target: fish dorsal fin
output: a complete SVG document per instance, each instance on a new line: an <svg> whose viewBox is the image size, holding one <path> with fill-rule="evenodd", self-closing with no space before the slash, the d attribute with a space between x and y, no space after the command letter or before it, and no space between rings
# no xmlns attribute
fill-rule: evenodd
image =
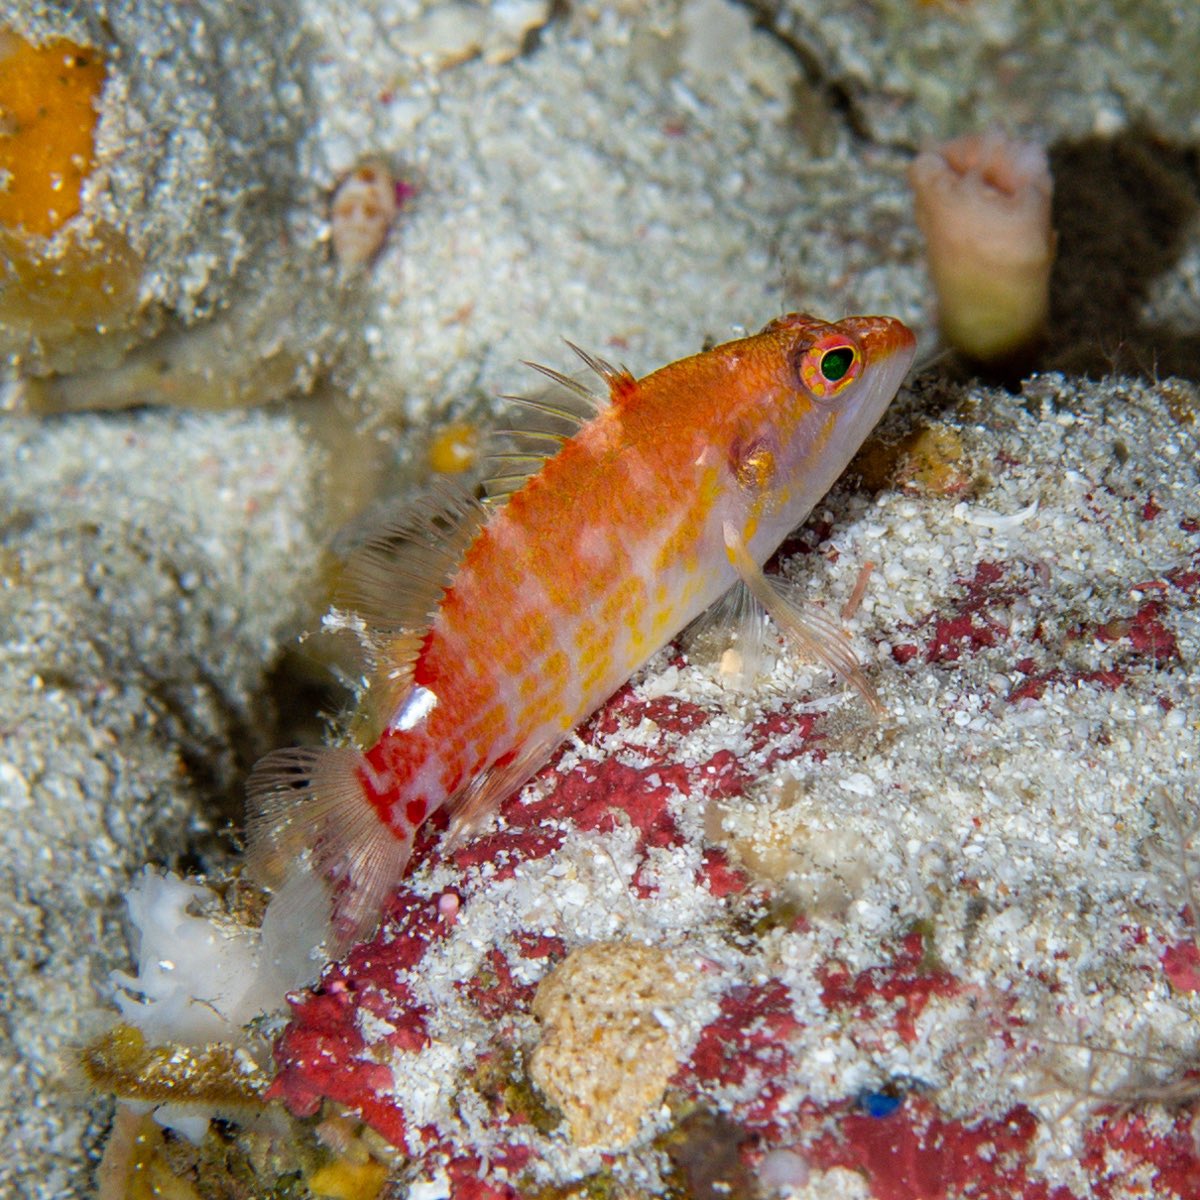
<svg viewBox="0 0 1200 1200"><path fill-rule="evenodd" d="M550 386L534 396L507 395L500 398L512 406L507 420L490 436L484 452L484 487L487 504L494 506L504 502L542 468L543 464L608 405L608 398L577 379L542 364L525 361L526 365L550 381Z"/></svg>
<svg viewBox="0 0 1200 1200"><path fill-rule="evenodd" d="M608 388L610 401L615 405L619 405L628 399L636 390L637 382L631 372L624 366L615 366L603 359L593 355L567 340L567 345L586 365L603 379Z"/></svg>
<svg viewBox="0 0 1200 1200"><path fill-rule="evenodd" d="M387 721L411 686L413 665L444 592L490 513L471 493L443 483L408 507L403 513L384 522L347 560L326 626L353 629L363 642L371 662L368 690L363 700L362 721L369 727L374 721Z"/></svg>

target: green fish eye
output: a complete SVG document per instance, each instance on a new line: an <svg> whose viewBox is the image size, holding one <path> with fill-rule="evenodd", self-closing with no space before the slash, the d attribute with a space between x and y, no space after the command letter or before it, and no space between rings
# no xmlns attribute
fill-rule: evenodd
<svg viewBox="0 0 1200 1200"><path fill-rule="evenodd" d="M854 359L854 350L847 345L830 350L823 355L820 361L820 373L828 382L836 382L842 379L852 366Z"/></svg>

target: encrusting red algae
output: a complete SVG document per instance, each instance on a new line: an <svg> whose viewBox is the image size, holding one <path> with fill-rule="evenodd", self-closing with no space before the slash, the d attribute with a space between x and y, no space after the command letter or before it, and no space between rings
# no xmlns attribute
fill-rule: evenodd
<svg viewBox="0 0 1200 1200"><path fill-rule="evenodd" d="M579 351L607 387L607 398L548 368L537 367L562 390L563 400L516 400L542 423L510 434L511 450L494 454L486 501L455 492L388 529L360 552L342 621L366 632L375 667L365 700L373 731L363 744L275 751L258 763L247 788L251 868L269 882L288 876L331 897L331 946L338 951L369 933L407 864L416 830L436 809L449 809L451 840L461 840L546 762L559 742L654 653L732 588L753 598L737 607L755 617L764 608L801 651L833 668L878 712L883 710L843 633L821 609L803 606L762 572L762 565L833 484L895 395L915 355L914 334L895 318L859 316L832 323L792 313L747 336L663 367L641 379Z"/></svg>

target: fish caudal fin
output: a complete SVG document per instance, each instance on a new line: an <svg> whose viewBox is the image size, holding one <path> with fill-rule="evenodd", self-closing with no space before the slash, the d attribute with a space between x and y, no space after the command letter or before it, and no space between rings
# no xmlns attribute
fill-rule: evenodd
<svg viewBox="0 0 1200 1200"><path fill-rule="evenodd" d="M831 618L821 610L810 605L800 605L764 574L747 550L744 542L733 526L727 522L724 527L724 537L729 561L749 591L794 646L804 655L822 663L854 688L876 715L884 715L887 710L867 678L846 636Z"/></svg>
<svg viewBox="0 0 1200 1200"><path fill-rule="evenodd" d="M347 747L328 747L317 749L288 748L267 754L254 768L247 783L248 870L256 880L278 889L286 880L289 903L324 903L330 917L326 948L331 957L338 957L353 944L370 935L378 923L388 896L398 883L411 854L413 831L400 835L383 821L364 790L365 760L357 750Z"/></svg>

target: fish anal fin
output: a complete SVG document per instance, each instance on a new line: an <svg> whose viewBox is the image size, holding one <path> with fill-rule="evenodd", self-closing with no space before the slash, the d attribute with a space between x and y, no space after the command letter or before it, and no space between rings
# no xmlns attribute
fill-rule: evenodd
<svg viewBox="0 0 1200 1200"><path fill-rule="evenodd" d="M559 739L539 741L528 747L507 763L495 765L477 776L450 805L451 817L449 828L443 838L442 850L445 855L451 853L476 833L502 800L522 786L548 762Z"/></svg>
<svg viewBox="0 0 1200 1200"><path fill-rule="evenodd" d="M875 715L884 715L887 711L866 676L846 635L824 611L811 605L799 603L766 575L750 555L741 536L731 523L725 522L723 533L729 560L742 581L795 648L805 657L822 663L857 691Z"/></svg>
<svg viewBox="0 0 1200 1200"><path fill-rule="evenodd" d="M365 760L356 749L345 747L279 749L267 755L253 768L246 787L247 868L252 877L276 889L277 900L301 906L322 902L328 917L327 952L335 958L356 942L370 935L377 925L387 898L400 881L412 849L412 835L400 836L384 822L364 791Z"/></svg>

